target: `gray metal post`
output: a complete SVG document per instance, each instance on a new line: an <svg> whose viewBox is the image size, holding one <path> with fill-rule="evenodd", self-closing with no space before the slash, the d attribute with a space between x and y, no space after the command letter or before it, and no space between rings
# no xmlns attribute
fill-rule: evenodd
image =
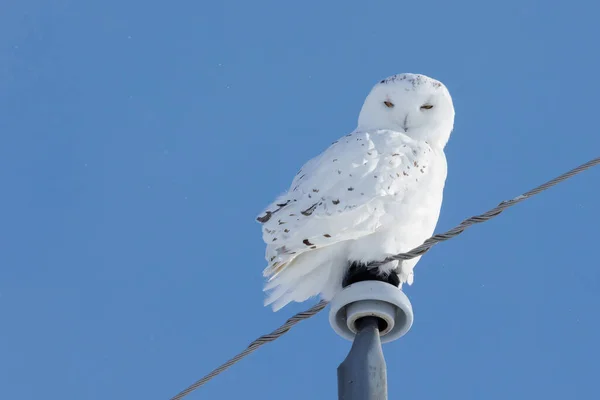
<svg viewBox="0 0 600 400"><path fill-rule="evenodd" d="M338 400L387 400L387 378L386 365L382 349L378 327L379 319L375 317L363 317L356 322L358 330L349 353L345 360L338 366Z"/></svg>

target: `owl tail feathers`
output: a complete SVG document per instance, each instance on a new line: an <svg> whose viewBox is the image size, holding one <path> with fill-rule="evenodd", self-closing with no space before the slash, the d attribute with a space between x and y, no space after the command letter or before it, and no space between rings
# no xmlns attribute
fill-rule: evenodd
<svg viewBox="0 0 600 400"><path fill-rule="evenodd" d="M266 267L263 271L263 275L264 277L269 278L269 282L275 279L280 273L282 271L291 263L289 262L276 262Z"/></svg>
<svg viewBox="0 0 600 400"><path fill-rule="evenodd" d="M335 265L327 253L327 249L323 248L299 256L288 262L285 266L281 266L278 271L272 271L276 274L265 284L264 291L268 292L264 303L265 307L270 305L275 312L279 310L291 302L303 302L312 297L320 294L323 299L330 300L341 286L342 277L345 271L345 264Z"/></svg>

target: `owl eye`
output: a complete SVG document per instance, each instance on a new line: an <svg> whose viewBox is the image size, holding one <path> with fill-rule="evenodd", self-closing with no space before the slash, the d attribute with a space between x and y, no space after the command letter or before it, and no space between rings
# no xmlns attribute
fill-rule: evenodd
<svg viewBox="0 0 600 400"><path fill-rule="evenodd" d="M386 100L386 101L383 102L386 107L389 108L393 108L394 106L395 105L391 102Z"/></svg>
<svg viewBox="0 0 600 400"><path fill-rule="evenodd" d="M433 105L429 104L425 104L421 106L420 109L423 110L423 109L428 110L433 108Z"/></svg>

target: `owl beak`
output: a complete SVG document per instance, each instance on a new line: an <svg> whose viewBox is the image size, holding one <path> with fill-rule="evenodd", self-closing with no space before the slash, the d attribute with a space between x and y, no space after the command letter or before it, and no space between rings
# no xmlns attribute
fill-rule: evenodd
<svg viewBox="0 0 600 400"><path fill-rule="evenodd" d="M403 122L402 126L404 130L405 134L408 130L408 114L407 114L404 119Z"/></svg>

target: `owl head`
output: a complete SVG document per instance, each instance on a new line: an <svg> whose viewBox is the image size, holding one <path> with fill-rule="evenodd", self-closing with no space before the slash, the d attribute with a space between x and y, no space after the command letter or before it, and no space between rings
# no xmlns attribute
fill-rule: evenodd
<svg viewBox="0 0 600 400"><path fill-rule="evenodd" d="M358 130L373 130L384 129L402 132L416 140L427 141L431 146L443 149L449 139L453 126L455 113L451 97L446 87L440 82L424 75L405 73L388 77L375 85L365 100L358 119Z"/></svg>

